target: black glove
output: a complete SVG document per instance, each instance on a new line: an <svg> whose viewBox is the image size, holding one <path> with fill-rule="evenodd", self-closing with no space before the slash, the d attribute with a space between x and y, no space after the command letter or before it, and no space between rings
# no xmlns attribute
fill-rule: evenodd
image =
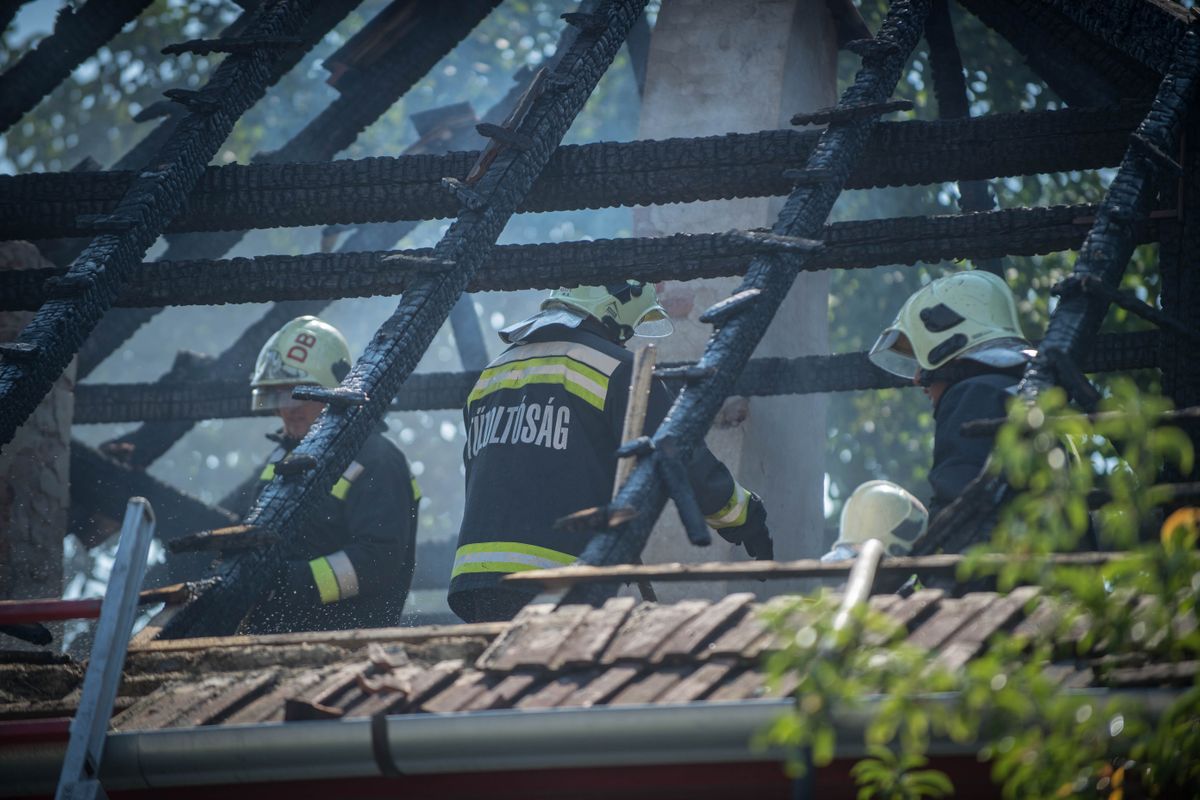
<svg viewBox="0 0 1200 800"><path fill-rule="evenodd" d="M320 605L320 595L313 578L312 571L308 563L304 561L285 561L276 573L273 583L274 596L305 605Z"/></svg>
<svg viewBox="0 0 1200 800"><path fill-rule="evenodd" d="M774 560L773 543L766 522L767 514L764 504L756 494L751 493L749 499L746 520L742 525L718 529L717 533L731 543L743 545L750 556L756 560Z"/></svg>

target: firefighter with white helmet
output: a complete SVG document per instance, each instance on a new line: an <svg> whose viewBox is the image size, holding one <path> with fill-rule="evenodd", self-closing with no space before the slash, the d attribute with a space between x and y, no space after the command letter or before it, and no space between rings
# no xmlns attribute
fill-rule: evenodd
<svg viewBox="0 0 1200 800"><path fill-rule="evenodd" d="M624 280L610 285L556 289L545 299L538 313L499 332L510 347L486 367L471 392L463 414L468 436L465 450L466 500L448 598L452 610L466 621L509 619L536 594L500 585L504 574L567 565L578 559L590 535L554 529L555 521L574 512L607 504L614 479L634 355L623 346L632 336L665 336L672 330L669 318L657 299L653 285ZM709 525L730 542L742 545L753 558L772 559L773 551L762 500L738 484L726 468L701 445L688 468L690 482ZM668 411L673 398L664 383L653 382L644 432L652 434Z"/></svg>
<svg viewBox="0 0 1200 800"><path fill-rule="evenodd" d="M847 560L857 556L863 544L870 539L880 539L886 556L902 556L908 553L914 541L925 532L929 515L924 505L915 497L897 484L884 480L873 480L860 485L845 502L840 518L839 537L829 552L821 560L826 562Z"/></svg>
<svg viewBox="0 0 1200 800"><path fill-rule="evenodd" d="M382 434L387 430L383 425L365 443L302 529L287 533L287 562L274 579L273 592L249 616L243 626L246 632L260 633L398 626L414 572L415 540L419 493L402 452ZM292 390L300 384L336 388L351 368L349 347L339 330L313 316L302 316L286 324L267 341L260 352L251 381L253 410L273 410L283 421L283 430L269 437L278 443L246 501L247 505L275 475L275 465L295 448L325 407L322 403L292 398Z"/></svg>
<svg viewBox="0 0 1200 800"><path fill-rule="evenodd" d="M972 420L1003 418L1026 365L1036 354L1022 332L1014 297L1002 277L982 270L969 270L941 277L911 295L868 353L871 361L882 369L921 385L933 403L935 424L933 463L928 475L932 490L927 517L933 519L982 471L993 447L992 436L962 436L961 427ZM841 542L848 535L843 525ZM837 545L827 558L838 553Z"/></svg>

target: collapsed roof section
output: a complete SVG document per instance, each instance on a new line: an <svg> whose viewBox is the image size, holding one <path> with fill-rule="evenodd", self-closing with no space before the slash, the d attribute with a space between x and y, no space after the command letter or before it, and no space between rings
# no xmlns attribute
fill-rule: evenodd
<svg viewBox="0 0 1200 800"><path fill-rule="evenodd" d="M772 366L782 378L757 377L749 357L798 271L967 256L982 259L1083 246L1069 294L1054 312L1044 351L1024 382L1030 395L1052 383L1067 383L1085 401L1088 387L1078 365L1126 368L1161 364L1179 403L1200 391L1168 337L1121 336L1098 348L1095 332L1136 242L1164 242L1164 310L1196 328L1196 282L1181 265L1197 235L1196 154L1175 155L1200 61L1187 11L1167 1L963 0L966 6L1015 43L1052 86L1094 75L1090 99L1135 98L1134 105L932 122L877 123L933 9L938 69L954 71L955 57L939 0L896 0L877 36L844 44L862 58L862 70L837 107L801 117L803 122L828 124L820 133L769 132L697 139L555 148L642 10L639 2L612 0L565 17L579 37L562 43L562 61L536 74L506 120L479 126L492 142L481 152L303 165L271 163L291 150L248 167L203 168L236 117L271 82L280 52L292 52L308 5L298 0L270 5L230 42L188 44L231 52L206 90L173 95L186 108L150 171L21 176L0 180L0 201L22 234L55 237L101 232L65 274L3 292L13 306L42 304L34 323L4 352L0 370L0 440L5 442L110 305L275 300L322 303L335 297L402 292L405 297L338 391L323 395L331 405L260 498L247 521L268 532L302 522L396 394L464 290L544 287L599 276L597 262L650 278L744 273L742 289L705 315L716 331L698 364L669 374L685 384L670 415L615 503L638 514L615 531L605 528L603 513L583 561L600 565L634 560L668 496L659 473L699 442L724 398L733 392L823 391L895 384L866 374L860 353ZM824 227L829 210L844 187L949 181L1119 165L1120 171L1103 203L1093 209L1038 209L871 223L879 239L849 223ZM492 247L505 222L515 212L791 193L772 231L513 249ZM217 231L283 225L382 222L456 216L443 241L430 252L217 261L228 244L173 265L137 263L151 240L161 231ZM217 584L170 623L165 636L191 636L231 630L280 555L270 550L237 556ZM961 85L940 80L941 116L962 117ZM423 402L449 403L469 375L448 376ZM383 92L349 70L335 81L342 94ZM383 60L366 34L356 39L367 73ZM411 18L395 8L380 23L418 35ZM1031 27L1064 46L1040 61ZM609 590L579 586L572 599L599 604ZM123 332L101 338L111 353L140 317L133 311ZM184 402L171 401L167 419L194 419ZM141 387L112 418L153 392ZM281 274L298 280L290 295L278 287ZM1190 177L1177 192L1169 179L1179 171ZM1151 208L1156 192L1175 207ZM237 287L225 294L214 289L225 280ZM351 139L366 117L345 129Z"/></svg>

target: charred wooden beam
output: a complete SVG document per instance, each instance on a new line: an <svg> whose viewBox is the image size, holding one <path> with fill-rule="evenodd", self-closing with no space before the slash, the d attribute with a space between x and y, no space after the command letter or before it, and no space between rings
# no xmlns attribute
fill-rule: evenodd
<svg viewBox="0 0 1200 800"><path fill-rule="evenodd" d="M137 264L168 222L183 208L190 191L240 115L265 93L273 53L232 54L216 69L205 90L222 103L217 113L190 113L179 125L153 165L136 178L108 219L124 220L130 226L118 232L105 232L95 237L67 273L72 293L46 303L22 332L18 341L37 346L43 355L34 363L0 362L0 444L7 444L77 351L127 279L127 272ZM313 0L282 1L263 13L247 33L256 36L291 35L298 30Z"/></svg>
<svg viewBox="0 0 1200 800"><path fill-rule="evenodd" d="M325 63L336 72L331 81L340 93L337 98L276 152L257 155L253 163L326 162L354 142L358 134L387 111L498 4L498 0L472 0L451 4L433 0L397 0L376 15ZM119 311L103 319L81 353L79 375L85 377L159 311L143 309L135 311ZM245 231L229 230L197 237L179 233L169 237L164 259L221 258L241 240ZM355 3L319 3L316 14L338 17L324 22L321 36L356 5ZM248 37L235 35L230 37L240 41Z"/></svg>
<svg viewBox="0 0 1200 800"><path fill-rule="evenodd" d="M463 210L434 250L436 259L456 264L456 269L427 274L410 287L393 315L385 321L341 385L371 398L363 405L324 411L291 457L313 459L314 468L296 476L278 476L265 487L244 523L284 533L308 522L315 506L353 458L425 351L513 213L517 209L620 48L635 19L643 12L644 0L605 0L594 13L608 23L601 29L582 30L554 71L559 80L534 81L520 118L510 126L530 138L531 146L525 150L502 149L473 187L486 202L485 208ZM221 581L167 623L161 636L171 638L233 631L266 586L266 578L284 559L278 546L259 553L247 553L232 560Z"/></svg>
<svg viewBox="0 0 1200 800"><path fill-rule="evenodd" d="M81 384L76 387L75 424L89 424L143 421L190 421L251 416L246 380L242 378L194 383ZM821 393L912 387L911 383L876 368L862 352L823 356L751 359L729 393L737 396L760 396ZM468 371L456 373L420 373L410 376L386 410L397 411L461 409L479 373ZM1089 372L1113 372L1156 367L1160 336L1155 332L1101 335L1083 366ZM658 374L665 380L703 380L715 374L694 364L663 364Z"/></svg>
<svg viewBox="0 0 1200 800"><path fill-rule="evenodd" d="M45 38L0 75L0 133L8 129L70 75L72 71L118 33L124 25L137 17L150 4L150 0L89 0L81 8L65 7L60 10L56 19L53 33Z"/></svg>
<svg viewBox="0 0 1200 800"><path fill-rule="evenodd" d="M143 472L108 456L74 439L71 445L71 505L69 530L87 547L96 546L117 531L128 499L133 496L143 496L154 506L157 522L156 537L166 541L201 528L225 527L236 521L236 516L223 508L208 505Z"/></svg>
<svg viewBox="0 0 1200 800"><path fill-rule="evenodd" d="M1166 75L1172 67L1173 54L1183 38L1188 26L1190 11L1184 5L1168 0L1035 0L1037 5L1054 9L1076 26L1108 46L1113 48L1160 74Z"/></svg>
<svg viewBox="0 0 1200 800"><path fill-rule="evenodd" d="M1136 243L1135 220L1151 201L1156 187L1161 184L1161 164L1145 155L1144 148L1131 142L1120 169L1112 182L1076 261L1073 273L1081 282L1094 277L1113 290L1119 285ZM1025 396L1030 396L1061 381L1055 362L1062 359L1078 362L1088 350L1107 312L1110 300L1101 292L1080 293L1062 299L1051 315L1046 335L1038 355L1027 368L1020 389ZM1173 152L1200 78L1200 33L1190 29L1176 48L1171 69L1164 78L1150 111L1136 133L1163 152Z"/></svg>
<svg viewBox="0 0 1200 800"><path fill-rule="evenodd" d="M960 4L976 16L987 26L1002 36L1018 51L1032 70L1061 98L1071 106L1090 107L1113 105L1126 98L1150 98L1153 94L1159 78L1154 71L1115 48L1093 37L1042 0L958 0Z"/></svg>
<svg viewBox="0 0 1200 800"><path fill-rule="evenodd" d="M776 254L754 257L738 292L755 289L761 293L751 313L738 314L723 322L712 335L698 366L715 369L710 377L685 385L653 437L656 444L665 440L675 443L679 458L685 462L702 439L793 284L798 268L809 256L801 253L787 256ZM871 120L834 121L823 132L804 166L806 170L831 172L831 179L819 184L798 186L789 197L771 231L777 235L819 239L826 218L847 181L853 165L865 150L872 126ZM890 97L921 35L929 9L929 0L894 0L876 38L896 47L865 61L853 84L842 93L838 105L851 107L882 103ZM652 462L643 459L613 501L613 505L636 510L638 516L618 528L597 531L579 559L579 564L597 566L634 562L639 556L666 501L666 490ZM566 602L599 603L615 592L611 586L579 586L567 593Z"/></svg>
<svg viewBox="0 0 1200 800"><path fill-rule="evenodd" d="M294 300L320 300L400 294L421 275L420 259L430 257L431 248L407 251L318 253L296 256L264 256L216 261L154 262L139 264L115 304L119 306L191 305ZM996 259L1008 256L1028 256L1078 248L1095 212L1095 206L1061 206L1045 208L1019 208L978 214L899 218L835 223L824 227L823 248L804 263L803 270L848 269L963 259ZM470 292L534 289L601 283L615 279L634 279L650 282L743 275L751 257L773 249L755 237L722 233L539 244L497 246L468 286ZM48 298L45 282L59 273L55 270L31 270L0 275L0 310L35 309ZM1138 242L1156 241L1164 219L1146 216L1138 223Z"/></svg>
<svg viewBox="0 0 1200 800"><path fill-rule="evenodd" d="M446 218L458 214L458 202L440 184L446 176L464 179L480 154L473 152L309 164L211 167L188 199L188 209L169 230L216 230ZM518 210L532 212L656 204L755 196L789 195L795 183L782 173L809 158L820 132L767 131L690 139L561 146ZM864 155L851 171L846 188L923 184L1107 167L1118 164L1131 132L1144 114L1143 108L1118 107L991 115L974 119L880 123L872 128ZM110 212L133 176L128 172L0 176L0 237L58 238L79 233L78 216Z"/></svg>

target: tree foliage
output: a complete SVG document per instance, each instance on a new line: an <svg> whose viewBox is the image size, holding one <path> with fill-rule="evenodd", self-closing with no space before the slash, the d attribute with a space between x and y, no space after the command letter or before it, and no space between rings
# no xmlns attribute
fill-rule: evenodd
<svg viewBox="0 0 1200 800"><path fill-rule="evenodd" d="M1189 473L1195 458L1191 441L1178 429L1158 423L1170 403L1119 380L1103 406L1110 414L1094 420L1070 412L1061 391L1049 391L1032 408L1015 400L991 464L1019 493L1003 510L991 541L974 549L960 571L959 580L993 580L1002 592L1024 583L1042 587L1037 603L1050 604L1052 623L1032 632L994 634L984 653L961 670L950 670L904 639L907 633L883 615L860 608L855 625L834 630L835 599L829 595L777 604L767 617L786 644L767 661L774 682L795 681L796 711L779 721L768 735L771 741L810 750L815 764L827 764L834 755L834 726L838 716L870 706L865 742L872 754L854 770L865 798L943 797L946 782L920 769L932 736L973 744L1007 797L1194 797L1200 776L1200 689L1195 664L1200 655L1196 602L1200 599L1200 561L1195 510L1161 520L1171 494L1156 483L1165 467ZM1060 679L1078 669L1090 670L1099 686L1116 685L1119 669L1147 664L1178 665L1192 681L1161 710L1134 693L1064 691ZM1047 565L1046 554L1077 546L1091 531L1106 549L1126 549L1126 556L1099 569ZM1098 495L1104 502L1089 516L1088 499ZM1145 544L1145 531L1163 532Z"/></svg>

